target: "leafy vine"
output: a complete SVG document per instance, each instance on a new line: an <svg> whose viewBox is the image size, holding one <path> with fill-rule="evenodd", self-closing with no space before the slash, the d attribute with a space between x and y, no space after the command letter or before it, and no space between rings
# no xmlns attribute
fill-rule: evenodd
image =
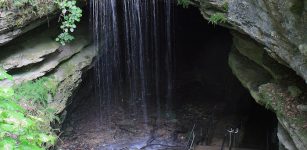
<svg viewBox="0 0 307 150"><path fill-rule="evenodd" d="M74 0L57 0L56 3L62 11L61 14L61 18L63 19L62 24L60 27L62 31L62 33L57 36L56 41L60 42L63 45L74 40L74 37L70 34L74 32L77 26L76 25L77 22L80 22L80 20L82 16L82 10L78 7L76 5L76 1Z"/></svg>

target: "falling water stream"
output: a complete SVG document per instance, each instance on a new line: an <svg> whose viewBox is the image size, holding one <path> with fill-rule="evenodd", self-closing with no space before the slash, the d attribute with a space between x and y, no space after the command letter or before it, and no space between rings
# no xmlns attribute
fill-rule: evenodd
<svg viewBox="0 0 307 150"><path fill-rule="evenodd" d="M155 101L157 120L160 120L161 113L162 101L165 105L164 108L169 112L171 107L173 83L172 80L173 75L172 36L171 30L172 22L172 7L171 0L93 0L91 2L93 33L93 38L95 47L99 54L98 60L95 65L96 83L95 93L100 105L99 119L101 124L108 126L111 120L110 117L116 107L120 104L124 104L128 112L125 117L138 118L142 118L145 125L144 130L150 130L147 126L148 120L148 101ZM129 148L139 148L145 145L149 137L132 142ZM110 145L109 149L117 149L116 145ZM107 147L101 149L108 149Z"/></svg>
<svg viewBox="0 0 307 150"><path fill-rule="evenodd" d="M95 91L101 108L100 115L100 122L108 123L110 114L112 113L112 109L119 103L124 101L129 110L129 115L134 115L141 114L146 124L148 121L148 114L147 105L149 99L155 99L157 107L157 115L160 116L161 99L166 100L166 110L171 108L172 89L173 85L172 80L173 73L172 56L172 35L171 31L172 21L172 6L170 0L102 0L92 0L91 2L93 33L95 47L99 53L99 56L95 66L96 78L96 86Z"/></svg>

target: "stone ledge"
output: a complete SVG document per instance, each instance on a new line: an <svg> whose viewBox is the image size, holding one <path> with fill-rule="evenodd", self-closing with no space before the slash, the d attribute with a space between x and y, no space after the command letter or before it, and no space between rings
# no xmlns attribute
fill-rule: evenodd
<svg viewBox="0 0 307 150"><path fill-rule="evenodd" d="M67 102L79 85L81 83L82 77L83 72L89 69L96 55L96 51L94 47L95 46L88 46L83 50L79 53L74 56L70 59L59 66L55 72L49 75L50 77L55 79L55 81L59 83L59 86L55 95L52 102L48 105L52 108L55 109L57 113L61 113L66 107L67 106Z"/></svg>

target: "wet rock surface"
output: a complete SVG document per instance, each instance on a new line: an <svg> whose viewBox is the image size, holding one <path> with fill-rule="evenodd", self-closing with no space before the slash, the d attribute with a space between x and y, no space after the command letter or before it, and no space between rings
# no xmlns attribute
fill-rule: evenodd
<svg viewBox="0 0 307 150"><path fill-rule="evenodd" d="M302 112L299 116L303 117L298 126L293 124L293 115L297 110L296 105L304 105L307 100L303 97L298 97L291 101L292 98L287 97L288 93L287 91L280 92L279 97L273 91L268 88L262 88L262 91L258 91L262 84L276 82L278 88L287 89L293 85L302 89L306 89L307 73L306 58L306 41L307 37L306 20L306 15L307 11L306 2L299 0L291 0L287 1L277 0L262 0L252 1L244 0L240 1L234 0L225 0L227 1L217 0L210 1L202 0L194 0L195 4L200 10L205 19L210 20L211 16L217 13L222 13L228 22L222 25L231 29L235 30L246 36L245 38L237 34L233 34L234 38L234 47L237 49L231 53L229 58L231 67L234 73L244 86L249 89L252 96L261 104L266 107L271 107L272 99L275 99L273 106L275 112L283 123L281 123L288 132L288 136L294 141L294 145L290 146L288 141L287 147L295 147L298 149L307 149L306 136L303 126L305 126L306 119L304 117L306 114ZM276 107L276 103L283 103L286 99L289 109L282 110L283 116L278 115L281 108ZM259 97L260 92L265 92L270 98ZM296 74L304 80L297 81L292 80L298 78Z"/></svg>

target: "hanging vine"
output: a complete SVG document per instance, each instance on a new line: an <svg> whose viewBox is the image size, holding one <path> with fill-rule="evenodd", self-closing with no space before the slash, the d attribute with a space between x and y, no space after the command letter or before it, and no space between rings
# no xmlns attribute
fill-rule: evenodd
<svg viewBox="0 0 307 150"><path fill-rule="evenodd" d="M62 24L60 27L62 31L62 33L57 36L56 41L60 42L63 45L74 40L74 37L70 34L74 32L77 26L76 25L77 22L80 22L80 20L82 16L82 9L76 6L76 1L74 0L57 0L56 2L59 7L62 11L61 12L61 19L63 19Z"/></svg>

